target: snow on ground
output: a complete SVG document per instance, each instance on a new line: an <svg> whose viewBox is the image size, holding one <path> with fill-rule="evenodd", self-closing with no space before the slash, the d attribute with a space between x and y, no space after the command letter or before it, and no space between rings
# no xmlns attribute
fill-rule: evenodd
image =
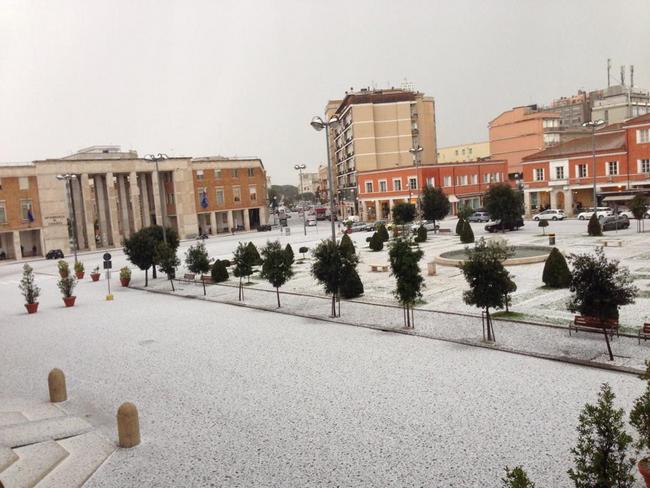
<svg viewBox="0 0 650 488"><path fill-rule="evenodd" d="M0 304L0 334L3 339L3 353L0 357L0 398L17 397L47 400L46 374L54 366L66 372L70 399L63 407L72 414L83 415L109 438L115 438L114 414L122 401L134 401L140 410L143 444L134 449L117 451L89 482L88 487L172 486L397 486L478 487L497 486L505 465L524 464L539 487L570 487L565 471L571 464L569 449L574 444L576 420L583 403L594 400L601 382L610 382L618 396L618 403L628 409L644 385L633 376L574 366L482 349L207 302L116 288L114 302L104 301L105 283L82 282L77 289L78 306L65 310L56 290L53 265L37 277L43 291L39 313L29 317L6 280L0 286L5 299Z"/></svg>

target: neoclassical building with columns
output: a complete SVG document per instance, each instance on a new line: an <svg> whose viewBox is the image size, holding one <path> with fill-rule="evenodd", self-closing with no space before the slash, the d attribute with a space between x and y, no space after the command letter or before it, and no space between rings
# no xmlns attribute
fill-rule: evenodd
<svg viewBox="0 0 650 488"><path fill-rule="evenodd" d="M167 225L176 229L181 238L193 238L200 233L215 234L250 229L267 222L268 212L266 201L266 172L260 158L190 157L171 157L159 162L159 174L154 164L141 157L134 151L123 151L117 146L92 146L69 156L17 164L0 164L0 257L7 259L44 255L49 249L62 249L67 255L71 250L72 222L75 222L79 250L91 250L121 246L122 240L143 227L162 222L165 215ZM75 175L68 185L56 177L61 174Z"/></svg>

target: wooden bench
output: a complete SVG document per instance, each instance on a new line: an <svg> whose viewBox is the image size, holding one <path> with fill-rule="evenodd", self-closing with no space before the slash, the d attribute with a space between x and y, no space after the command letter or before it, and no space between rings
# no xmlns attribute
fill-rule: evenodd
<svg viewBox="0 0 650 488"><path fill-rule="evenodd" d="M650 323L644 323L644 324L638 333L638 341L639 345L642 338L644 339L644 341L650 338Z"/></svg>
<svg viewBox="0 0 650 488"><path fill-rule="evenodd" d="M603 240L599 241L603 246L604 247L622 247L623 245L623 241L619 239L609 239L607 240Z"/></svg>
<svg viewBox="0 0 650 488"><path fill-rule="evenodd" d="M602 320L596 317L578 315L574 317L574 322L569 325L569 333L571 336L571 331L575 330L576 334L579 330L590 332L600 332L604 331L613 337L614 333L618 336L619 334L619 324L617 319L610 319Z"/></svg>
<svg viewBox="0 0 650 488"><path fill-rule="evenodd" d="M183 279L189 281L194 281L195 279L195 274L193 273L185 273Z"/></svg>
<svg viewBox="0 0 650 488"><path fill-rule="evenodd" d="M449 228L439 228L438 231L439 234L451 234L451 229Z"/></svg>
<svg viewBox="0 0 650 488"><path fill-rule="evenodd" d="M201 275L201 281L206 284L212 284L214 283L212 278L211 275Z"/></svg>
<svg viewBox="0 0 650 488"><path fill-rule="evenodd" d="M380 264L374 263L376 264L370 264L370 266L371 272L387 272L389 267L388 264Z"/></svg>

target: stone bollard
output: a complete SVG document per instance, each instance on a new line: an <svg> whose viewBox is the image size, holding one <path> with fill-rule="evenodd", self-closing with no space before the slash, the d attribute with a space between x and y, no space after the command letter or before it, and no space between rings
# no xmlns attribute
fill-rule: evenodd
<svg viewBox="0 0 650 488"><path fill-rule="evenodd" d="M428 271L428 276L433 276L437 274L436 268L436 264L434 261L430 261L432 262L427 263Z"/></svg>
<svg viewBox="0 0 650 488"><path fill-rule="evenodd" d="M66 401L67 399L67 393L65 377L63 372L59 368L55 368L50 371L48 378L48 384L49 390L50 402L54 403Z"/></svg>
<svg viewBox="0 0 650 488"><path fill-rule="evenodd" d="M119 442L118 443L119 447L126 448L134 447L140 443L140 436L138 412L136 406L130 402L124 402L119 408L117 414L117 421Z"/></svg>

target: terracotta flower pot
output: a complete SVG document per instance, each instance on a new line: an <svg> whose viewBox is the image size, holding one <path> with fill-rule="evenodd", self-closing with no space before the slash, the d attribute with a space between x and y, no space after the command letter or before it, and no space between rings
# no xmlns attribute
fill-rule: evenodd
<svg viewBox="0 0 650 488"><path fill-rule="evenodd" d="M98 281L101 275L100 273L91 273L91 278L93 282L94 282Z"/></svg>
<svg viewBox="0 0 650 488"><path fill-rule="evenodd" d="M130 278L120 278L120 282L122 287L128 287L130 282Z"/></svg>
<svg viewBox="0 0 650 488"><path fill-rule="evenodd" d="M68 278L69 272L65 272L60 270L59 273L61 278L66 278L67 276Z"/></svg>
<svg viewBox="0 0 650 488"><path fill-rule="evenodd" d="M643 477L645 482L646 487L650 487L650 461L647 457L639 461L637 465L640 473Z"/></svg>
<svg viewBox="0 0 650 488"><path fill-rule="evenodd" d="M69 297L63 297L63 301L64 301L66 307L70 307L74 306L76 298L76 296L71 296Z"/></svg>
<svg viewBox="0 0 650 488"><path fill-rule="evenodd" d="M25 304L25 307L29 315L37 312L39 303L37 302L35 303L29 303Z"/></svg>
<svg viewBox="0 0 650 488"><path fill-rule="evenodd" d="M81 272L77 272L75 273L76 277L78 280L82 280L84 277L85 273L83 271Z"/></svg>

